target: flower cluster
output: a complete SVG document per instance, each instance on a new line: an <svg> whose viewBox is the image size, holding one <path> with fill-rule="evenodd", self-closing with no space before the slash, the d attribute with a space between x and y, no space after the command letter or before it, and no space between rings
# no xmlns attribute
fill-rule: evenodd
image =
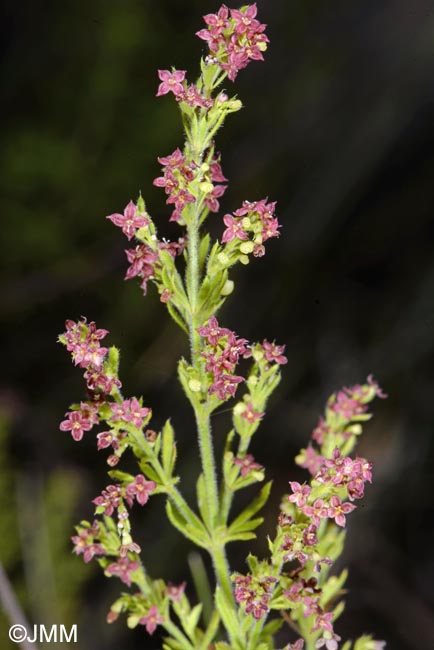
<svg viewBox="0 0 434 650"><path fill-rule="evenodd" d="M280 226L277 219L274 215L275 211L276 202L267 203L266 199L255 202L244 201L242 206L232 214L226 214L223 219L226 228L223 233L222 238L222 243L226 245L223 250L226 256L235 256L241 257L240 261L246 262L246 256L252 253L256 257L262 257L265 253L264 242L271 238L278 237Z"/></svg>
<svg viewBox="0 0 434 650"><path fill-rule="evenodd" d="M276 577L268 576L262 576L258 578L251 575L245 575L237 574L232 577L235 587L234 593L236 602L245 604L244 610L246 614L252 614L255 619L258 620L265 616L271 610L269 605L273 591L273 586L277 581Z"/></svg>
<svg viewBox="0 0 434 650"><path fill-rule="evenodd" d="M99 521L94 521L91 527L85 528L78 527L78 535L72 537L71 539L74 544L74 552L78 555L83 554L84 563L90 562L94 556L100 555L104 555L105 551L101 543L95 541L95 538L98 538L100 530L99 529Z"/></svg>
<svg viewBox="0 0 434 650"><path fill-rule="evenodd" d="M165 157L159 157L158 161L162 166L163 175L156 178L153 182L155 186L164 188L165 192L168 196L166 203L175 207L169 220L184 224L182 212L187 204L196 202L195 190L192 186L193 181L199 184L199 189L205 194L204 203L211 212L219 212L219 199L225 191L227 186L219 183L223 183L227 180L223 175L218 155L211 152L209 161L200 167L193 161L187 161L185 155L177 148L173 153Z"/></svg>
<svg viewBox="0 0 434 650"><path fill-rule="evenodd" d="M216 14L210 14L203 16L207 27L197 32L197 36L208 43L210 54L207 58L208 64L217 64L227 75L230 80L234 81L239 71L247 66L251 60L263 60L263 53L266 49L269 40L265 34L266 25L262 24L256 19L257 11L256 3L238 10L229 9L224 4Z"/></svg>
<svg viewBox="0 0 434 650"><path fill-rule="evenodd" d="M236 334L227 328L220 327L215 316L212 316L209 320L207 325L198 328L199 335L207 340L207 345L204 352L201 353L206 361L205 367L206 371L212 373L213 380L209 389L209 394L216 394L219 399L223 401L235 396L238 384L245 381L244 377L234 374L239 358L247 353L247 339L237 338Z"/></svg>

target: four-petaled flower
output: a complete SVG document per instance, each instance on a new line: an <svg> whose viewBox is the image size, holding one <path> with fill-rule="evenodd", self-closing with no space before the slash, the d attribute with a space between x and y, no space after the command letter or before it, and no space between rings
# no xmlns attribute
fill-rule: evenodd
<svg viewBox="0 0 434 650"><path fill-rule="evenodd" d="M348 502L342 503L341 499L337 495L333 495L330 500L330 505L328 509L328 514L327 516L334 519L337 525L344 527L346 523L346 519L345 515L353 511L357 507L353 504Z"/></svg>
<svg viewBox="0 0 434 650"><path fill-rule="evenodd" d="M79 411L73 411L65 414L66 420L62 421L59 428L63 431L70 431L72 436L75 441L80 441L83 437L84 432L92 429L93 424L88 418L84 417L83 413Z"/></svg>
<svg viewBox="0 0 434 650"><path fill-rule="evenodd" d="M164 617L160 615L157 606L152 605L148 611L148 613L140 619L139 623L146 626L147 632L151 635L154 633L158 625L164 622Z"/></svg>
<svg viewBox="0 0 434 650"><path fill-rule="evenodd" d="M147 481L143 475L141 473L135 477L134 482L127 485L126 490L126 496L132 499L135 497L140 505L145 505L149 499L149 495L155 490L156 486L155 481Z"/></svg>
<svg viewBox="0 0 434 650"><path fill-rule="evenodd" d="M131 586L132 578L131 574L139 568L140 564L136 561L131 561L126 557L120 557L117 561L109 565L105 570L105 574L109 576L116 576L129 587Z"/></svg>
<svg viewBox="0 0 434 650"><path fill-rule="evenodd" d="M131 200L125 208L123 215L119 213L115 213L106 217L108 219L112 221L116 226L121 227L122 231L130 241L134 237L137 229L145 226L150 223L150 219L143 214L138 214L136 205Z"/></svg>
<svg viewBox="0 0 434 650"><path fill-rule="evenodd" d="M255 470L260 471L264 469L263 466L255 462L253 455L249 454L243 457L235 457L233 461L235 465L241 467L240 475L243 477L251 473L250 472Z"/></svg>
<svg viewBox="0 0 434 650"><path fill-rule="evenodd" d="M307 499L311 492L311 487L305 484L300 485L300 483L293 481L289 483L293 493L288 498L289 501L295 504L300 508L306 505Z"/></svg>
<svg viewBox="0 0 434 650"><path fill-rule="evenodd" d="M184 91L184 87L182 83L185 79L186 71L173 69L171 73L169 70L158 70L158 75L162 83L161 82L158 88L157 97L164 95L170 92L174 93L175 97L179 97Z"/></svg>

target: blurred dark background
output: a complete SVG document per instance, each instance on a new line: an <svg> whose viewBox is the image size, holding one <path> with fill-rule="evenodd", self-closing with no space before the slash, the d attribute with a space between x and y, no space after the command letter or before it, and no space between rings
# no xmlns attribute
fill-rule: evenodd
<svg viewBox="0 0 434 650"><path fill-rule="evenodd" d="M344 638L372 632L393 650L434 648L433 586L434 272L434 6L429 0L329 0L264 0L257 3L271 41L265 64L253 64L239 75L235 88L246 109L231 117L217 139L229 185L221 210L232 211L245 199L276 199L283 233L269 245L266 257L235 271L236 293L220 315L224 323L252 341L265 337L286 343L289 361L252 451L275 481L265 529L272 532L280 497L290 479L304 479L303 471L294 466L293 457L305 443L329 394L344 384L361 382L371 371L391 397L377 404L359 451L375 462L375 480L363 504L352 517L344 560L350 571L347 609L336 629ZM175 375L177 358L189 350L152 289L145 300L135 282L123 283L125 238L104 216L120 210L141 189L161 233L177 237L177 227L169 224L163 193L151 185L160 170L156 158L183 144L177 106L169 96L156 100L157 69L174 65L195 77L204 44L194 37L204 13L217 10L219 2L192 0L47 0L43 3L5 1L2 16L2 142L0 157L2 255L1 300L2 376L0 382L0 555L31 623L77 623L81 650L156 648L160 640L117 623L107 627L105 614L123 586L116 580L102 579L99 570L72 556L69 538L78 519L93 517L90 501L106 485L104 455L97 454L92 434L80 446L57 428L65 410L84 395L82 378L56 340L66 318L85 316L110 330L109 342L121 347L125 395L142 395L154 411L156 427L171 415L177 432L183 488L190 494L195 474L194 429ZM153 500L135 527L151 574L177 582L189 576L183 560L191 548L164 521L161 498ZM225 414L214 416L216 442L220 446L230 422ZM243 545L232 546L232 566L242 570ZM8 650L7 622L0 617L1 650ZM213 217L215 235L222 233L220 217ZM261 540L250 550L266 553Z"/></svg>

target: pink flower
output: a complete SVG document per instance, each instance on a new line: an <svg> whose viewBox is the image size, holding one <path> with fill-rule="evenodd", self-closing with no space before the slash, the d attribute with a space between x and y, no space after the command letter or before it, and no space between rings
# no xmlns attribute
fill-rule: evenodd
<svg viewBox="0 0 434 650"><path fill-rule="evenodd" d="M241 417L243 417L247 422L252 423L260 419L264 416L265 412L257 412L253 409L253 405L250 401L246 403L246 407L244 411L241 413Z"/></svg>
<svg viewBox="0 0 434 650"><path fill-rule="evenodd" d="M254 457L250 454L245 455L247 456L241 457L235 457L233 461L235 465L241 467L241 476L244 477L248 475L253 470L264 470L263 466L255 462L254 461Z"/></svg>
<svg viewBox="0 0 434 650"><path fill-rule="evenodd" d="M140 565L139 562L134 561L130 561L127 557L121 557L115 562L111 564L107 567L105 571L106 575L113 576L118 576L122 582L124 582L129 588L131 585L131 573L138 569Z"/></svg>
<svg viewBox="0 0 434 650"><path fill-rule="evenodd" d="M119 447L119 442L116 436L113 431L105 431L97 434L97 449L100 450L107 448L110 446L116 451Z"/></svg>
<svg viewBox="0 0 434 650"><path fill-rule="evenodd" d="M231 241L236 238L244 241L248 239L248 234L244 230L241 219L236 219L229 214L226 214L223 218L224 224L226 225L226 229L223 233L222 239L222 243L227 243Z"/></svg>
<svg viewBox="0 0 434 650"><path fill-rule="evenodd" d="M120 420L129 423L131 422L137 429L141 429L144 424L144 420L146 420L151 413L151 409L147 407L142 407L140 403L135 397L131 399L125 400L120 404L116 403L111 403L112 417L113 420Z"/></svg>
<svg viewBox="0 0 434 650"><path fill-rule="evenodd" d="M277 364L282 365L286 364L288 360L283 354L285 349L285 345L278 345L273 342L272 344L265 339L262 344L266 360Z"/></svg>
<svg viewBox="0 0 434 650"><path fill-rule="evenodd" d="M303 650L304 648L304 640L300 638L293 644L289 644L282 650Z"/></svg>
<svg viewBox="0 0 434 650"><path fill-rule="evenodd" d="M104 549L100 543L95 543L94 540L92 528L80 530L78 535L71 538L71 539L74 544L73 552L78 555L83 554L84 563L90 562L95 555L104 555L105 553Z"/></svg>
<svg viewBox="0 0 434 650"><path fill-rule="evenodd" d="M130 241L133 238L137 229L149 224L150 223L150 219L141 214L137 214L137 208L133 201L130 201L124 210L123 215L116 213L105 217L113 222L116 226L121 227L123 232Z"/></svg>
<svg viewBox="0 0 434 650"><path fill-rule="evenodd" d="M324 461L324 457L317 453L313 447L310 444L308 447L302 450L296 461L299 466L308 469L312 476L315 476L321 467Z"/></svg>
<svg viewBox="0 0 434 650"><path fill-rule="evenodd" d="M160 83L157 94L157 97L164 95L172 91L177 99L184 91L184 87L182 83L185 79L186 71L173 69L172 73L168 70L158 70L158 75L162 83Z"/></svg>
<svg viewBox="0 0 434 650"><path fill-rule="evenodd" d="M167 594L170 600L175 601L179 601L181 597L185 590L186 584L185 580L184 582L183 582L179 585L175 585L171 583L168 583L167 588Z"/></svg>
<svg viewBox="0 0 434 650"><path fill-rule="evenodd" d="M251 32L257 30L260 24L255 18L257 14L257 8L256 3L247 7L244 12L239 10L231 9L231 17L235 22L235 34L243 34L247 32Z"/></svg>
<svg viewBox="0 0 434 650"><path fill-rule="evenodd" d="M321 629L325 630L329 632L333 632L332 620L333 618L333 612L322 612L321 611L317 614L314 628L313 626L312 631L315 631Z"/></svg>
<svg viewBox="0 0 434 650"><path fill-rule="evenodd" d="M305 484L300 485L300 483L293 481L289 482L293 494L288 497L288 501L289 501L297 505L297 507L301 508L306 505L307 499L311 492L311 487Z"/></svg>
<svg viewBox="0 0 434 650"><path fill-rule="evenodd" d="M343 391L339 391L335 397L330 407L332 411L344 417L345 419L350 420L354 417L366 411L367 407L356 400L351 398Z"/></svg>
<svg viewBox="0 0 434 650"><path fill-rule="evenodd" d="M323 500L319 498L314 501L312 506L306 505L302 507L302 512L309 517L311 517L313 522L315 526L320 526L320 520L329 516L328 513L328 508Z"/></svg>
<svg viewBox="0 0 434 650"><path fill-rule="evenodd" d="M116 485L109 485L106 489L102 491L101 495L92 500L92 504L93 503L104 512L104 515L111 516L116 508L120 505L122 498L122 491L120 486Z"/></svg>
<svg viewBox="0 0 434 650"><path fill-rule="evenodd" d="M205 203L208 208L211 212L215 213L219 212L220 204L218 200L225 192L228 186L224 185L216 185L211 192L207 195L205 199Z"/></svg>
<svg viewBox="0 0 434 650"><path fill-rule="evenodd" d="M238 384L246 380L243 377L234 375L223 374L210 386L209 393L211 394L215 393L219 399L223 401L235 396Z"/></svg>
<svg viewBox="0 0 434 650"><path fill-rule="evenodd" d="M336 524L342 527L345 527L346 521L345 515L353 511L357 507L349 502L342 503L340 498L336 495L333 495L330 500L330 505L328 509L328 517L335 519Z"/></svg>
<svg viewBox="0 0 434 650"><path fill-rule="evenodd" d="M140 619L139 623L146 626L146 631L147 629L148 634L152 635L155 631L158 625L164 622L164 618L159 613L157 606L152 605L149 610L147 614Z"/></svg>
<svg viewBox="0 0 434 650"><path fill-rule="evenodd" d="M126 496L131 498L131 500L135 496L137 500L140 505L145 505L149 499L149 495L155 490L156 486L155 482L151 481L147 481L143 475L140 474L135 477L134 482L127 485L126 490Z"/></svg>
<svg viewBox="0 0 434 650"><path fill-rule="evenodd" d="M84 432L92 429L93 424L89 419L85 418L83 414L79 411L74 411L64 414L68 418L60 423L60 430L65 431L70 431L72 436L75 441L80 441L83 437Z"/></svg>
<svg viewBox="0 0 434 650"><path fill-rule="evenodd" d="M217 346L221 338L231 333L229 329L220 327L217 320L215 316L213 316L208 320L208 325L199 327L197 330L202 337L206 337L209 344L213 346Z"/></svg>

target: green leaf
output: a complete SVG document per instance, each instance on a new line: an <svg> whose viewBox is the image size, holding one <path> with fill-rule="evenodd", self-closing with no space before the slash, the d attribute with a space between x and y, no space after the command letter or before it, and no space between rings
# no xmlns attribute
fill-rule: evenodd
<svg viewBox="0 0 434 650"><path fill-rule="evenodd" d="M166 502L166 513L172 525L180 531L184 536L197 545L203 548L209 549L211 541L204 527L202 526L189 524L181 514L172 504L168 499Z"/></svg>
<svg viewBox="0 0 434 650"><path fill-rule="evenodd" d="M184 648L182 644L170 637L164 637L164 641L162 645L163 650L184 650Z"/></svg>
<svg viewBox="0 0 434 650"><path fill-rule="evenodd" d="M245 541L253 539L256 539L256 534L252 532L239 532L241 533L237 533L229 534L224 538L226 543L237 541Z"/></svg>
<svg viewBox="0 0 434 650"><path fill-rule="evenodd" d="M199 510L201 514L204 521L209 529L211 529L211 518L208 506L208 502L206 496L206 492L204 475L201 473L198 479L196 488L197 492L197 499Z"/></svg>
<svg viewBox="0 0 434 650"><path fill-rule="evenodd" d="M164 425L162 431L162 446L161 455L163 468L168 476L171 477L173 473L174 466L176 458L176 445L174 439L174 431L172 426L170 420L167 420Z"/></svg>
<svg viewBox="0 0 434 650"><path fill-rule="evenodd" d="M200 270L203 270L209 250L210 246L210 237L209 233L206 233L206 234L201 240L199 248L199 262Z"/></svg>
<svg viewBox="0 0 434 650"><path fill-rule="evenodd" d="M263 517L256 517L258 518L250 519L243 523L240 523L237 527L235 531L232 530L232 526L230 527L228 532L231 534L234 533L242 533L251 531L257 528L263 523L264 519Z"/></svg>
<svg viewBox="0 0 434 650"><path fill-rule="evenodd" d="M202 604L200 603L194 607L189 614L182 622L183 627L186 632L194 642L196 638L196 634L195 634L197 626L202 610Z"/></svg>
<svg viewBox="0 0 434 650"><path fill-rule="evenodd" d="M236 647L242 647L239 638L239 631L240 625L232 603L227 598L221 588L217 585L215 596L216 606L222 621L231 639L236 643Z"/></svg>
<svg viewBox="0 0 434 650"><path fill-rule="evenodd" d="M220 617L219 612L215 609L212 615L208 626L200 643L199 649L207 650L209 646L213 641L218 630L220 621Z"/></svg>
<svg viewBox="0 0 434 650"><path fill-rule="evenodd" d="M268 500L272 484L271 480L263 486L258 495L240 514L231 524L229 528L229 533L231 534L237 532L243 524L252 518L265 504Z"/></svg>
<svg viewBox="0 0 434 650"><path fill-rule="evenodd" d="M189 333L188 328L182 316L176 307L169 301L166 304L169 313L172 318L183 331L188 334Z"/></svg>

